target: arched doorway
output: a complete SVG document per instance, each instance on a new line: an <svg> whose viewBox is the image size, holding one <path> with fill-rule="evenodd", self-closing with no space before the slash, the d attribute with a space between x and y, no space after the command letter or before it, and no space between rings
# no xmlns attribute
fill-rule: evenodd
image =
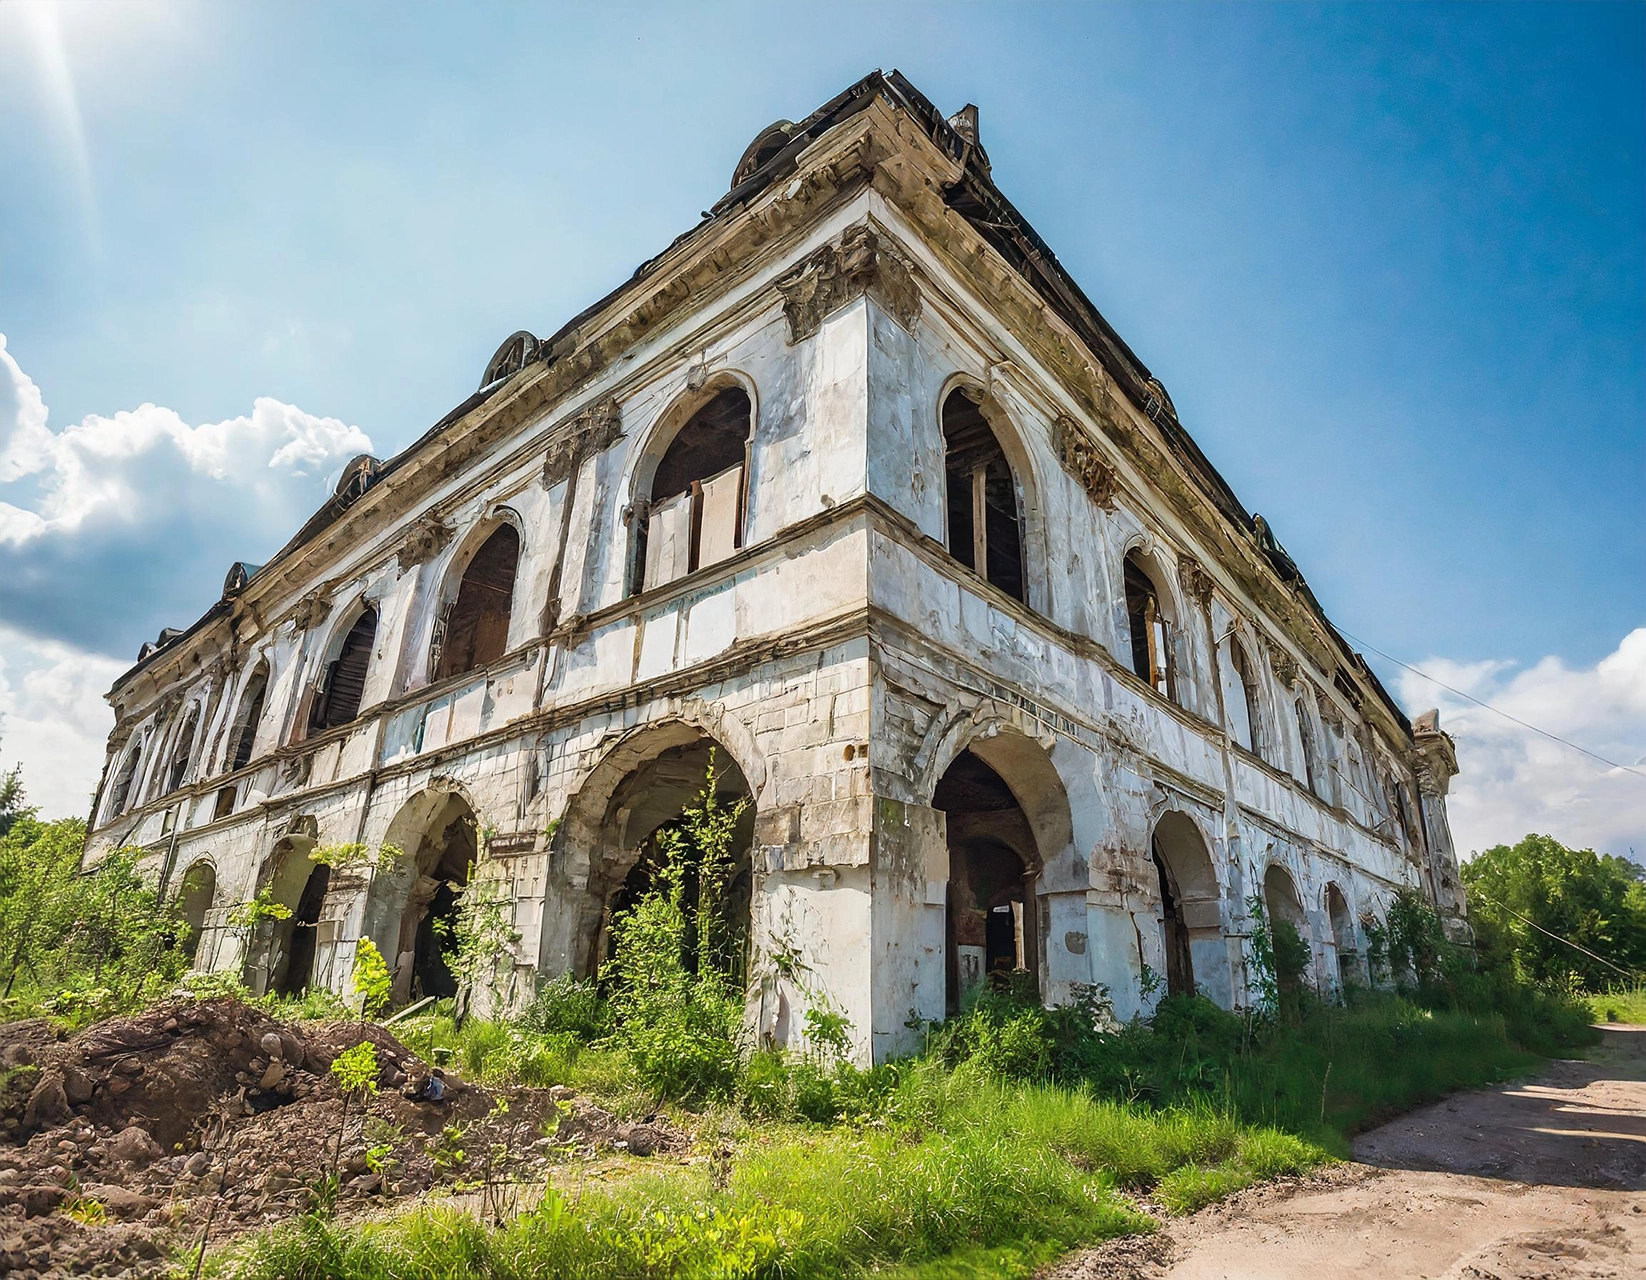
<svg viewBox="0 0 1646 1280"><path fill-rule="evenodd" d="M736 762L706 735L691 743L667 748L632 771L617 787L608 803L608 826L619 834L619 848L604 859L597 875L591 878L591 892L603 898L598 937L588 956L587 976L593 977L612 952L612 920L653 891L673 833L681 832L685 810L710 793L723 813L742 806L729 842L730 865L718 876L715 888L723 924L714 960L741 982L746 974L752 883L751 858L754 812L749 786ZM695 866L687 866L682 899L688 912L696 910L704 886Z"/></svg>
<svg viewBox="0 0 1646 1280"><path fill-rule="evenodd" d="M1304 952L1308 945L1308 932L1301 901L1291 874L1281 865L1271 862L1264 875L1264 900L1276 952L1277 976L1283 988L1287 985L1308 978L1309 961ZM1288 972L1284 951L1290 941L1286 936L1288 929L1303 946L1297 949L1300 972Z"/></svg>
<svg viewBox="0 0 1646 1280"><path fill-rule="evenodd" d="M1340 988L1347 988L1360 982L1359 957L1353 920L1345 894L1335 882L1326 887L1325 904L1336 955L1337 977Z"/></svg>
<svg viewBox="0 0 1646 1280"><path fill-rule="evenodd" d="M271 970L270 989L281 996L295 997L307 990L312 981L319 922L330 880L330 867L316 864L310 870L290 919L283 922L287 938L285 960L278 968Z"/></svg>
<svg viewBox="0 0 1646 1280"><path fill-rule="evenodd" d="M327 869L316 866L308 856L316 844L313 819L300 817L289 832L278 841L258 873L255 893L267 891L269 901L292 912L284 919L263 919L254 925L248 944L242 982L255 994L298 994L307 987L311 974L314 951L314 929L319 917L319 904L312 906L312 919L303 919L316 875ZM325 880L322 876L319 894L323 900Z"/></svg>
<svg viewBox="0 0 1646 1280"><path fill-rule="evenodd" d="M995 768L968 747L955 757L934 789L933 807L945 814L949 860L945 931L946 965L945 1003L948 1013L957 1012L968 992L984 982L1004 983L1014 972L1025 972L1040 982L1040 953L1035 883L1041 862L1032 826L1016 796Z"/></svg>
<svg viewBox="0 0 1646 1280"><path fill-rule="evenodd" d="M425 996L456 997L460 987L448 961L451 933L478 854L478 821L466 798L455 790L430 790L409 799L391 823L383 844L403 851L400 861L377 869L368 897L365 932L372 937L393 972L392 1001L398 1005Z"/></svg>
<svg viewBox="0 0 1646 1280"><path fill-rule="evenodd" d="M1192 995L1198 990L1225 1007L1231 1007L1233 996L1221 918L1221 893L1211 855L1194 820L1179 810L1162 815L1151 838L1151 856L1161 896L1161 921L1165 959L1164 987L1168 996Z"/></svg>
<svg viewBox="0 0 1646 1280"><path fill-rule="evenodd" d="M206 916L212 905L216 890L216 877L214 865L206 858L190 864L180 882L177 899L177 907L186 931L181 941L182 952L193 962L197 959L205 927Z"/></svg>

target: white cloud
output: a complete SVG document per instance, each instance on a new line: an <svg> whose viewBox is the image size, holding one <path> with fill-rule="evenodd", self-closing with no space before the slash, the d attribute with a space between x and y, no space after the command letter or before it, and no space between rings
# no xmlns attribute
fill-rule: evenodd
<svg viewBox="0 0 1646 1280"><path fill-rule="evenodd" d="M1437 658L1416 664L1433 677L1518 718L1629 768L1614 768L1470 703L1407 671L1399 680L1400 698L1408 708L1440 706L1443 726L1457 741L1461 774L1453 780L1448 810L1457 846L1464 856L1500 843L1512 843L1529 832L1549 834L1569 845L1646 860L1646 765L1646 626L1626 634L1616 650L1590 669L1572 669L1553 656L1520 670L1505 662L1462 664Z"/></svg>
<svg viewBox="0 0 1646 1280"><path fill-rule="evenodd" d="M21 762L27 801L49 818L86 815L103 762L106 738L113 725L113 714L102 696L127 663L74 649L58 642L41 641L0 626L0 768Z"/></svg>
<svg viewBox="0 0 1646 1280"><path fill-rule="evenodd" d="M213 601L231 562L266 560L329 495L331 479L349 457L372 448L361 429L266 397L256 399L249 414L196 425L187 424L175 411L149 403L108 416L94 415L54 432L42 391L15 361L0 334L0 601L0 622L19 631L87 650L132 654L163 625L185 626Z"/></svg>

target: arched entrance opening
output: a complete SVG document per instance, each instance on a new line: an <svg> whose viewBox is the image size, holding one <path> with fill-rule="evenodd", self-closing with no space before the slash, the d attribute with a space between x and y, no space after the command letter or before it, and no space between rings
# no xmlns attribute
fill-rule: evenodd
<svg viewBox="0 0 1646 1280"><path fill-rule="evenodd" d="M1270 864L1264 875L1264 900L1274 942L1277 978L1283 989L1295 985L1307 977L1309 964L1306 921L1295 883L1290 873L1278 864ZM1295 954L1289 963L1287 953L1288 946Z"/></svg>
<svg viewBox="0 0 1646 1280"><path fill-rule="evenodd" d="M178 890L177 907L186 931L181 940L182 951L193 963L198 955L205 926L206 915L212 905L216 890L215 868L209 860L201 859L190 865L184 873Z"/></svg>
<svg viewBox="0 0 1646 1280"><path fill-rule="evenodd" d="M1332 883L1326 887L1325 904L1336 953L1337 975L1340 988L1346 988L1360 981L1359 958L1353 920L1346 897L1338 884Z"/></svg>
<svg viewBox="0 0 1646 1280"><path fill-rule="evenodd" d="M292 912L286 919L262 919L254 925L248 943L242 982L255 994L298 994L308 986L314 951L313 931L319 915L318 904L313 908L311 921L301 919L315 874L326 869L315 865L308 856L316 844L313 819L299 818L288 833L277 842L259 872L255 890L260 897L266 889L269 901ZM323 900L325 883L322 878L320 896Z"/></svg>
<svg viewBox="0 0 1646 1280"><path fill-rule="evenodd" d="M1041 861L1032 825L1013 791L992 765L968 747L956 756L935 787L932 806L945 814L949 860L945 936L946 958L945 1010L955 1013L968 993L984 982L1003 984L1016 972L1028 973L1038 987L1040 979L1040 952L1035 884Z"/></svg>
<svg viewBox="0 0 1646 1280"><path fill-rule="evenodd" d="M1151 857L1159 886L1165 961L1165 988L1168 996L1191 995L1199 990L1226 1007L1232 1006L1232 985L1229 980L1227 954L1223 938L1220 903L1221 895L1212 858L1196 823L1184 812L1172 811L1162 815L1151 838Z"/></svg>
<svg viewBox="0 0 1646 1280"><path fill-rule="evenodd" d="M404 856L392 866L380 867L368 895L366 928L393 971L392 1001L397 1004L428 996L451 998L459 994L459 985L448 961L452 928L478 855L478 820L467 800L455 790L430 790L409 799L391 823L384 844L401 850Z"/></svg>
<svg viewBox="0 0 1646 1280"><path fill-rule="evenodd" d="M752 888L751 857L755 813L749 786L735 760L706 735L691 743L670 747L633 770L613 792L607 808L609 824L619 835L619 850L604 859L603 873L591 878L591 891L604 899L596 946L591 949L589 977L613 954L612 921L659 887L659 873L677 838L688 838L684 812L710 793L721 810L729 812L743 805L726 850L731 861L706 885L693 854L688 853L681 898L688 913L695 912L706 888L714 894L721 926L712 961L741 982L746 974ZM694 968L704 958L693 955L688 961Z"/></svg>
<svg viewBox="0 0 1646 1280"><path fill-rule="evenodd" d="M330 880L330 867L316 864L308 874L290 920L283 922L288 935L285 963L276 971L271 971L270 989L283 996L295 998L307 990L312 981L319 922Z"/></svg>

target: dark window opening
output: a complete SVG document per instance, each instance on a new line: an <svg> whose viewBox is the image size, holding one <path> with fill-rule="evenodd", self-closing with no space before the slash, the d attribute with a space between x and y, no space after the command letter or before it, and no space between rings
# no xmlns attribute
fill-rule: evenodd
<svg viewBox="0 0 1646 1280"><path fill-rule="evenodd" d="M213 816L214 821L230 816L234 811L237 795L237 788L231 785L219 789L215 798Z"/></svg>
<svg viewBox="0 0 1646 1280"><path fill-rule="evenodd" d="M1183 914L1180 895L1156 840L1153 850L1153 861L1157 872L1162 903L1166 964L1166 986L1168 996L1193 995L1195 990L1189 928Z"/></svg>
<svg viewBox="0 0 1646 1280"><path fill-rule="evenodd" d="M378 618L375 609L367 608L347 633L337 658L329 664L321 685L315 692L308 729L311 734L349 723L358 716L368 668L374 644Z"/></svg>
<svg viewBox="0 0 1646 1280"><path fill-rule="evenodd" d="M179 788L182 784L188 768L192 754L198 719L197 714L192 713L177 741L167 773L165 791L169 793Z"/></svg>
<svg viewBox="0 0 1646 1280"><path fill-rule="evenodd" d="M736 387L723 390L691 416L675 435L659 463L648 495L636 505L633 591L660 586L725 559L741 546L752 404L746 391Z"/></svg>
<svg viewBox="0 0 1646 1280"><path fill-rule="evenodd" d="M945 471L948 512L948 550L955 559L1019 601L1025 601L1022 526L1015 476L994 432L976 404L958 390L945 401L942 418L945 447Z"/></svg>
<svg viewBox="0 0 1646 1280"><path fill-rule="evenodd" d="M233 745L229 768L233 771L242 768L250 761L258 729L262 718L267 691L268 673L266 666L260 666L252 675L242 696L233 731Z"/></svg>
<svg viewBox="0 0 1646 1280"><path fill-rule="evenodd" d="M1124 582L1133 672L1167 698L1176 701L1174 664L1172 660L1171 627L1161 605L1160 595L1154 583L1133 555L1127 555L1124 567Z"/></svg>
<svg viewBox="0 0 1646 1280"><path fill-rule="evenodd" d="M115 778L108 811L110 818L119 816L126 808L140 760L141 751L140 747L133 747L126 757Z"/></svg>
<svg viewBox="0 0 1646 1280"><path fill-rule="evenodd" d="M413 904L416 920L413 943L411 999L426 997L453 998L459 994L459 984L446 959L463 892L468 884L477 849L476 830L472 815L465 814L452 821L442 833L439 858L426 878L420 876ZM415 901L427 894L421 903Z"/></svg>
<svg viewBox="0 0 1646 1280"><path fill-rule="evenodd" d="M1306 783L1310 791L1318 795L1316 755L1316 744L1309 716L1301 697L1295 704L1295 709L1300 741Z"/></svg>
<svg viewBox="0 0 1646 1280"><path fill-rule="evenodd" d="M521 543L519 534L511 524L503 523L487 538L466 567L456 595L447 612L438 645L437 679L449 678L489 665L506 653L513 597Z"/></svg>

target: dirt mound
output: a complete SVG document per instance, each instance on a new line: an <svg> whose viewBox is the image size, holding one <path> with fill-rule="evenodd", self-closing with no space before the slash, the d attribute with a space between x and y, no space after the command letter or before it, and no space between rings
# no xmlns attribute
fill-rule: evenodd
<svg viewBox="0 0 1646 1280"><path fill-rule="evenodd" d="M685 1147L682 1135L658 1124L627 1125L562 1088L489 1091L446 1076L432 1089L427 1066L383 1027L353 1022L287 1024L231 999L160 1005L135 1017L108 1020L66 1039L43 1020L0 1026L0 1275L163 1275L166 1255L198 1239L209 1216L214 1240L307 1210L336 1165L336 1198L345 1204L421 1194L437 1184L487 1177L530 1178L566 1152L614 1147L642 1155ZM335 1057L365 1039L377 1046L378 1092L352 1104L339 1142L344 1100L328 1071Z"/></svg>

